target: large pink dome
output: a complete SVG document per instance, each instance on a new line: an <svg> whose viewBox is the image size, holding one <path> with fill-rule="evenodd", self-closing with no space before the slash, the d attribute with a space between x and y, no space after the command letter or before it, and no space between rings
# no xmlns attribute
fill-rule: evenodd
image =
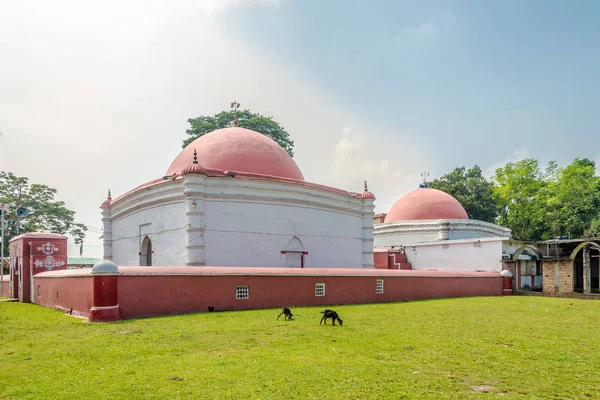
<svg viewBox="0 0 600 400"><path fill-rule="evenodd" d="M295 179L304 181L303 175L293 159L279 144L262 134L252 130L238 127L231 127L217 130L202 136L191 143L182 150L172 163L165 175L171 175L182 171L192 163L194 150L196 150L198 163L208 169L227 170Z"/></svg>
<svg viewBox="0 0 600 400"><path fill-rule="evenodd" d="M463 207L455 198L448 194L439 190L430 188L420 188L410 192L398 200L390 209L385 219L385 223L390 222L414 220L453 219L469 219L468 215Z"/></svg>

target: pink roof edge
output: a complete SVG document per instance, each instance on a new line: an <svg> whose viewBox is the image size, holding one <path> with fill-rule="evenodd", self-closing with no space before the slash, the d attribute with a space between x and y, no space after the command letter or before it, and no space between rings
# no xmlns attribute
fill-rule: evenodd
<svg viewBox="0 0 600 400"><path fill-rule="evenodd" d="M225 171L205 168L208 177L225 177L230 174L237 178L277 181L295 184L321 189L332 192L360 198L361 193L348 191L328 186L290 178L285 178L268 175L255 174L229 170ZM163 178L157 178L142 184L110 201L106 200L102 203L101 208L109 206L137 191L167 182L169 182ZM182 174L180 171L174 179L181 179ZM375 197L370 193L373 198Z"/></svg>
<svg viewBox="0 0 600 400"><path fill-rule="evenodd" d="M321 268L286 268L250 267L176 266L158 267L123 266L118 268L121 276L173 276L184 275L211 276L236 275L259 276L349 276L358 277L362 276L381 277L392 277L396 276L413 277L446 277L450 278L489 277L500 277L500 272L472 272L425 270L397 270L375 269ZM45 277L86 276L91 275L91 268L83 268L85 269L52 271L39 274L35 277Z"/></svg>

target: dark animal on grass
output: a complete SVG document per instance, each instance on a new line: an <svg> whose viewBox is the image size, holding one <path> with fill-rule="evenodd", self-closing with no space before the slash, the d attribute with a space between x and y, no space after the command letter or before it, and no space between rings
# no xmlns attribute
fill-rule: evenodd
<svg viewBox="0 0 600 400"><path fill-rule="evenodd" d="M338 316L337 312L334 311L329 309L324 310L320 313L324 314L322 318L321 319L320 324L321 326L321 322L325 321L325 326L327 323L327 319L331 318L332 320L332 325L335 325L336 319L339 323L339 325L342 325L343 323L342 319Z"/></svg>
<svg viewBox="0 0 600 400"><path fill-rule="evenodd" d="M292 320L293 315L291 311L288 307L284 307L282 311L277 318L277 320L279 319L281 315L284 315L285 320Z"/></svg>

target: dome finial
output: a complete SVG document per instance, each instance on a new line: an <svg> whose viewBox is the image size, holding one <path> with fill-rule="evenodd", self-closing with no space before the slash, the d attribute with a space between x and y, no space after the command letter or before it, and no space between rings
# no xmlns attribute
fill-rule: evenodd
<svg viewBox="0 0 600 400"><path fill-rule="evenodd" d="M111 193L110 189L108 189L108 199L111 200L112 200Z"/></svg>
<svg viewBox="0 0 600 400"><path fill-rule="evenodd" d="M423 180L422 184L419 185L420 188L429 188L430 186L429 181L428 183L427 178L430 174L430 173L426 171L421 173L421 178L422 176Z"/></svg>
<svg viewBox="0 0 600 400"><path fill-rule="evenodd" d="M364 184L364 191L367 192L368 190L367 186L367 182L365 179Z"/></svg>
<svg viewBox="0 0 600 400"><path fill-rule="evenodd" d="M197 157L197 153L196 149L194 149L193 158L193 164L198 164Z"/></svg>
<svg viewBox="0 0 600 400"><path fill-rule="evenodd" d="M234 127L238 127L239 126L238 123L237 111L239 108L240 104L236 101L235 101L231 103L231 108L233 109L234 113L234 123L233 121Z"/></svg>

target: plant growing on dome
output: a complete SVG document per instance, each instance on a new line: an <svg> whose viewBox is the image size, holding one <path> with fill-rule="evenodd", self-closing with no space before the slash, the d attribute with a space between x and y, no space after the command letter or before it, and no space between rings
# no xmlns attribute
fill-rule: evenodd
<svg viewBox="0 0 600 400"><path fill-rule="evenodd" d="M263 134L278 143L289 155L293 157L294 142L290 138L288 132L270 117L266 117L259 114L253 113L246 109L237 111L238 123L239 127L250 129ZM194 140L206 134L219 129L231 127L233 123L233 111L223 111L212 116L201 116L187 120L191 127L185 131L189 137L183 141L182 147L184 148Z"/></svg>

